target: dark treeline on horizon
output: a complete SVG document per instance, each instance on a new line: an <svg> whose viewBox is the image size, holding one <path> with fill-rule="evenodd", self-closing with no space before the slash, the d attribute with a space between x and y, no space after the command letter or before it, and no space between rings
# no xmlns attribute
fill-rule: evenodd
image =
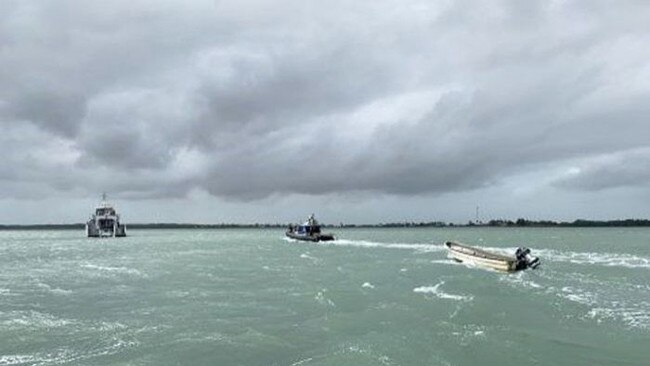
<svg viewBox="0 0 650 366"><path fill-rule="evenodd" d="M571 222L544 220L537 221L520 218L515 221L500 219L483 222L476 222L470 221L464 224L448 223L441 221L419 222L399 222L372 224L348 224L340 223L339 225L323 224L322 227L361 228L411 228L434 227L650 227L650 219L632 219L610 220L606 221L578 219ZM229 223L209 224L174 223L135 223L126 225L130 229L206 229L257 228L285 228L288 224L270 224L266 223L242 224ZM73 224L39 224L17 225L0 225L0 230L79 230L84 229L85 225L81 223Z"/></svg>

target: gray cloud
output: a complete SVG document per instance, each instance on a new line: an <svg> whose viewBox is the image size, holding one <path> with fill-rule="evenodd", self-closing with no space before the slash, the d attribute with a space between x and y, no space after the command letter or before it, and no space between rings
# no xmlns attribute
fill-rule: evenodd
<svg viewBox="0 0 650 366"><path fill-rule="evenodd" d="M501 184L511 177L551 165L569 167L575 159L593 159L594 164L555 186L586 190L622 185L647 186L646 159L636 155L607 178L609 160L602 157L648 148L650 80L647 21L650 11L644 3L571 2L525 3L518 1L443 3L417 1L323 2L212 1L149 3L118 1L109 5L78 2L5 1L0 4L0 123L5 134L0 140L0 185L9 197L37 197L54 194L88 195L104 189L131 198L183 197L196 188L225 199L256 200L275 195L301 194L320 195L362 192L377 194L420 195L477 190Z"/></svg>
<svg viewBox="0 0 650 366"><path fill-rule="evenodd" d="M583 162L555 182L556 186L579 190L597 191L601 190L624 187L646 187L650 181L650 149L644 149L625 151L590 159Z"/></svg>

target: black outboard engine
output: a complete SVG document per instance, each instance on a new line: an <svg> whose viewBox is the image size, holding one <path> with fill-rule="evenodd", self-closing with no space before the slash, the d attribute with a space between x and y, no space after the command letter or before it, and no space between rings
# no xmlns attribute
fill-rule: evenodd
<svg viewBox="0 0 650 366"><path fill-rule="evenodd" d="M540 261L538 257L530 256L530 248L521 247L516 250L515 257L517 261L516 265L517 269L524 269L529 268L536 269L540 265Z"/></svg>

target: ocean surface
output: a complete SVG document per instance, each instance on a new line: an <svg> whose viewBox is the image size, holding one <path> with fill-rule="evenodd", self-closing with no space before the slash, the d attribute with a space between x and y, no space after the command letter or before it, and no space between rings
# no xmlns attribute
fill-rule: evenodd
<svg viewBox="0 0 650 366"><path fill-rule="evenodd" d="M285 240L282 230L130 230L126 239L87 239L82 231L0 231L0 365L280 365L292 366L340 365L650 365L650 228L433 228L429 229L333 229L338 241L318 244ZM543 260L540 269L506 275L449 261L441 244L448 239L513 252L517 246L528 246Z"/></svg>

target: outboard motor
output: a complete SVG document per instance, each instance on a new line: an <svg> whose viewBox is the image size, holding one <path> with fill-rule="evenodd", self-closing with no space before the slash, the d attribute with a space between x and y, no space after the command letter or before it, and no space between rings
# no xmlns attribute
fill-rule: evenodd
<svg viewBox="0 0 650 366"><path fill-rule="evenodd" d="M538 257L532 256L530 254L530 248L521 247L516 250L515 257L517 261L517 269L524 269L529 268L536 269L540 265L540 261Z"/></svg>

